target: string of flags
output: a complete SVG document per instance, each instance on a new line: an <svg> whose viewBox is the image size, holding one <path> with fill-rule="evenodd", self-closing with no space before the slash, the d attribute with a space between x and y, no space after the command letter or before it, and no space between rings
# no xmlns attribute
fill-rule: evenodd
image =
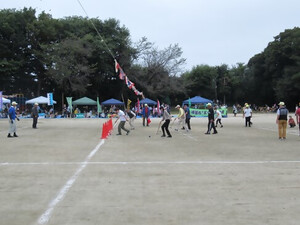
<svg viewBox="0 0 300 225"><path fill-rule="evenodd" d="M129 79L119 64L115 58L115 69L116 73L119 73L119 79L121 80L125 80L125 83L129 89L133 90L136 95L141 95L143 99L144 98L145 98L143 94L143 92L138 91L136 88L134 83L129 80Z"/></svg>

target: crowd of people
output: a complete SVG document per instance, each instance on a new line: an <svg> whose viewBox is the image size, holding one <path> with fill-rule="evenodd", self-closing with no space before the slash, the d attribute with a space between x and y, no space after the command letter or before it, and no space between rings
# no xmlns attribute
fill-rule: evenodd
<svg viewBox="0 0 300 225"><path fill-rule="evenodd" d="M177 120L175 131L181 129L189 132L191 129L190 118L191 120L190 109L186 104L182 108L179 104L174 108L178 110L178 114L174 119L171 115L169 105L163 104L158 108L157 106L152 108L145 104L139 108L135 107L131 109L127 108L125 112L116 106L111 106L109 111L112 115L116 115L117 119L115 123L120 120L118 128L118 135L121 135L122 130L126 131L126 135L130 134L130 130L125 128L126 121L128 120L131 130L135 129L134 122L135 119L138 115L142 117L142 124L147 127L150 125L151 121L150 117L159 117L161 120L159 125L163 133L162 137L167 137L172 138L169 128L172 120L174 124ZM278 138L281 140L286 140L286 130L288 125L292 128L298 124L299 128L299 137L300 135L300 102L295 111L296 122L290 114L286 107L284 102L280 102L276 111L277 116L276 118L276 122L278 126ZM223 127L222 120L222 116L218 106L213 107L211 103L207 103L206 107L208 110L208 119L207 132L204 134L211 134L212 129L214 134L218 134L217 128L219 123L221 129ZM9 126L9 132L7 137L19 137L16 133L16 120L20 120L17 114L17 103L13 101L8 110ZM253 123L251 122L252 114L252 109L248 103L245 103L244 107L242 108L243 118L245 118L245 127L251 127ZM38 103L35 103L31 110L31 116L33 120L32 128L36 129L38 121L40 107ZM71 112L64 108L62 111L66 113L66 117L71 117ZM234 105L233 110L234 117L238 111L237 107Z"/></svg>

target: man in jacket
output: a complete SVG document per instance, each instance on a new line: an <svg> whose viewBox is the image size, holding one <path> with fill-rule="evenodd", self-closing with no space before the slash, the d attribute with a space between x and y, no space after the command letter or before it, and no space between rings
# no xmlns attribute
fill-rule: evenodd
<svg viewBox="0 0 300 225"><path fill-rule="evenodd" d="M213 135L214 134L217 134L218 133L215 127L214 120L215 122L214 115L214 111L212 107L212 104L210 103L207 104L208 112L208 129L206 133L204 134L210 134L212 128L214 131Z"/></svg>
<svg viewBox="0 0 300 225"><path fill-rule="evenodd" d="M33 121L32 128L36 129L37 128L38 116L39 116L38 113L38 103L35 103L32 109L32 115Z"/></svg>
<svg viewBox="0 0 300 225"><path fill-rule="evenodd" d="M16 118L19 122L19 118L16 115L16 107L17 103L14 101L13 100L11 107L10 107L8 112L9 120L9 132L7 137L9 138L14 137L18 137L18 135L16 133L16 120L15 122Z"/></svg>
<svg viewBox="0 0 300 225"><path fill-rule="evenodd" d="M167 137L171 138L172 136L169 131L168 126L169 128L170 121L172 117L167 111L167 109L166 111L162 105L160 108L162 116L162 118L161 122L165 121L163 125L161 127L163 134L161 137L165 137L166 136L165 134L165 130L168 136Z"/></svg>

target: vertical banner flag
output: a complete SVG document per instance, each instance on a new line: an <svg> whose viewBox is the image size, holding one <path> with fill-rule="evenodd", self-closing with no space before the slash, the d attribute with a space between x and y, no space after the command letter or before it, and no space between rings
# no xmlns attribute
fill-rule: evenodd
<svg viewBox="0 0 300 225"><path fill-rule="evenodd" d="M140 113L140 102L138 97L137 102L137 113Z"/></svg>
<svg viewBox="0 0 300 225"><path fill-rule="evenodd" d="M2 111L3 102L2 95L2 91L0 91L0 111Z"/></svg>
<svg viewBox="0 0 300 225"><path fill-rule="evenodd" d="M53 93L47 93L48 103L48 105L53 105Z"/></svg>
<svg viewBox="0 0 300 225"><path fill-rule="evenodd" d="M99 102L99 97L97 97L97 110L98 114L102 112L102 110L101 106Z"/></svg>
<svg viewBox="0 0 300 225"><path fill-rule="evenodd" d="M157 113L159 117L161 113L160 110L160 103L158 99L157 101Z"/></svg>
<svg viewBox="0 0 300 225"><path fill-rule="evenodd" d="M132 101L129 99L128 98L127 105L127 109L130 110L130 105Z"/></svg>
<svg viewBox="0 0 300 225"><path fill-rule="evenodd" d="M72 97L66 97L67 101L71 114L72 114L73 109L72 106Z"/></svg>
<svg viewBox="0 0 300 225"><path fill-rule="evenodd" d="M189 108L191 108L191 101L189 97L188 105L189 103Z"/></svg>

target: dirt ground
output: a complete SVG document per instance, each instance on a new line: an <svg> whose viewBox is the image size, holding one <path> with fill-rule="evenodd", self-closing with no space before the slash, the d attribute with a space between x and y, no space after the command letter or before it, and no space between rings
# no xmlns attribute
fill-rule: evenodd
<svg viewBox="0 0 300 225"><path fill-rule="evenodd" d="M224 127L218 128L218 135L204 135L207 128L207 118L191 118L192 132L174 131L175 125L170 130L174 138L161 138L162 132L156 133L160 119L153 119L149 127L143 127L141 119L135 121L136 129L131 131L129 135L116 136L116 130L107 140L100 140L102 124L106 119L39 119L38 129L31 129L32 119L23 119L17 123L18 138L7 138L8 122L5 118L0 120L0 225L33 225L37 224L64 225L195 225L203 224L218 225L247 225L251 224L294 225L299 224L300 186L299 180L300 172L300 139L297 128L288 128L287 141L279 141L275 122L276 114L255 114L253 118L253 127L244 127L244 121L240 114L236 117L230 116L222 119Z"/></svg>

